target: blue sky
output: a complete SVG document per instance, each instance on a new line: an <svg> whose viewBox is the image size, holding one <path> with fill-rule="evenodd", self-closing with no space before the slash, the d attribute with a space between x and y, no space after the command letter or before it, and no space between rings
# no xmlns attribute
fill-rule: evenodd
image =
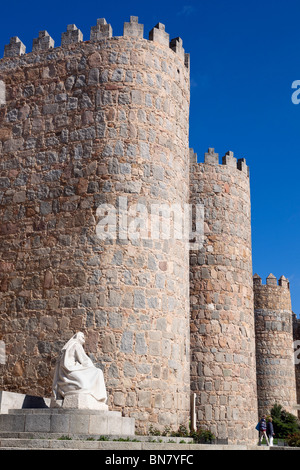
<svg viewBox="0 0 300 470"><path fill-rule="evenodd" d="M171 38L181 36L187 53L191 53L191 82L190 145L202 159L208 147L213 147L222 157L229 149L239 158L245 157L250 168L252 216L253 269L264 279L271 272L279 278L283 274L290 279L293 310L300 316L300 249L299 242L300 220L300 196L299 192L300 158L300 105L292 104L292 82L300 79L300 0L271 1L261 0L213 0L159 1L143 2L135 0L104 2L89 0L85 2L52 0L49 4L35 1L2 2L0 24L0 55L11 36L19 36L30 52L32 45L32 39L38 36L38 31L46 29L59 47L61 34L69 24L74 23L82 30L85 40L89 39L90 27L96 24L97 18L103 17L112 25L114 35L122 35L123 21L128 21L131 15L139 16L140 22L145 24L145 36L159 22L164 23Z"/></svg>

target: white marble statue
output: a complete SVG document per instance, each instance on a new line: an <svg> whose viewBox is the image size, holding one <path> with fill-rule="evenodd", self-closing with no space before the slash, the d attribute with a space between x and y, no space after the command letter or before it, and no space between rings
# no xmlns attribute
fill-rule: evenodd
<svg viewBox="0 0 300 470"><path fill-rule="evenodd" d="M102 370L95 367L91 360L84 351L83 346L85 339L83 332L77 332L63 347L57 362L53 382L53 393L54 397L57 402L62 401L64 408L68 402L68 407L83 408L106 408L107 394Z"/></svg>

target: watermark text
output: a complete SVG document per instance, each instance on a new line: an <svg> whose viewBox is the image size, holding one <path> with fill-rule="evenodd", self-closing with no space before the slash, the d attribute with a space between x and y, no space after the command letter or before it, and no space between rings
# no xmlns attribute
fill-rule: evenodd
<svg viewBox="0 0 300 470"><path fill-rule="evenodd" d="M198 250L203 246L204 236L204 206L201 204L182 204L178 203L170 204L164 203L160 204L156 203L145 204L140 202L129 205L127 196L117 198L116 204L102 204L98 206L96 213L98 220L96 228L96 233L98 238L105 241L124 240L129 240L134 243L144 240L180 240L188 244L190 250Z"/></svg>

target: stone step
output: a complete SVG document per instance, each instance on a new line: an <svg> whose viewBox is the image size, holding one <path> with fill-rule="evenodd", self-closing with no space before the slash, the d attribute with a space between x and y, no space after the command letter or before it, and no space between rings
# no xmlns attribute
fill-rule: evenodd
<svg viewBox="0 0 300 470"><path fill-rule="evenodd" d="M160 451L164 450L171 451L175 450L180 451L222 450L249 450L249 447L245 446L197 444L188 443L184 444L173 443L133 442L98 441L86 440L68 440L46 439L30 439L0 438L0 449L2 450L15 449L22 450L26 449L31 450L114 450L112 451L125 450L138 451L145 450ZM261 446L260 450L269 450L267 447L264 449Z"/></svg>
<svg viewBox="0 0 300 470"><path fill-rule="evenodd" d="M95 435L69 433L65 434L57 433L50 433L52 434L41 432L0 432L0 440L10 439L15 440L40 440L44 439L53 440L73 440L75 441L80 440L84 441L89 440L108 442L110 441L114 442L123 441L133 441L157 443L174 443L179 444L186 443L190 444L193 443L193 439L188 437L157 436L121 435L105 435L93 434Z"/></svg>

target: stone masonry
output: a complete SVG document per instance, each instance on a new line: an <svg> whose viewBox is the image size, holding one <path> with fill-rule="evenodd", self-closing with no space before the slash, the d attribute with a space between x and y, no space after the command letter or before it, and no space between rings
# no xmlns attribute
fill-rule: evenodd
<svg viewBox="0 0 300 470"><path fill-rule="evenodd" d="M75 331L84 331L88 340L87 350L104 373L109 395L109 407L135 418L140 431L146 432L151 423L159 427L187 425L189 417L189 281L188 250L183 240L128 238L124 228L124 220L120 215L118 236L101 239L97 233L97 225L106 208L137 211L137 207L188 202L188 185L189 73L182 44L177 40L169 48L169 37L160 23L151 33L151 40L143 39L143 27L134 16L129 22L125 23L123 37L112 37L112 28L101 18L92 29L90 41L83 42L76 26L71 24L64 35L62 47L54 48L48 32L41 32L34 42L34 50L22 56L15 40L5 50L5 57L0 64L0 77L6 88L6 102L1 108L0 136L1 140L1 225L1 337L6 342L8 362L1 369L1 388L44 396L51 394L52 372L58 350Z"/></svg>
<svg viewBox="0 0 300 470"><path fill-rule="evenodd" d="M137 432L148 433L150 424L162 431L167 426L175 430L190 423L190 394L196 394L196 424L233 444L253 444L257 436L255 429L259 411L267 412L276 399L291 410L296 402L296 386L293 373L292 314L287 279L281 278L278 285L270 276L264 287L258 277L252 278L251 217L249 171L244 158L236 160L230 151L221 160L211 147L201 163L189 145L190 59L179 36L171 40L163 24L159 22L144 39L144 26L133 16L124 24L123 35L115 38L111 25L103 18L97 20L87 41L75 24L68 25L58 48L48 31L39 31L30 52L17 36L12 37L0 62L0 343L4 350L0 364L0 390L50 398L56 356L63 345L76 331L83 331L87 339L86 350L95 364L103 370L109 398L109 409L128 418L135 418ZM178 217L192 206L202 209L202 238L189 237L178 223ZM194 230L198 221L193 210L191 223Z"/></svg>
<svg viewBox="0 0 300 470"><path fill-rule="evenodd" d="M219 157L212 148L205 155L204 163L197 162L197 156L191 151L190 190L192 203L202 203L204 207L204 243L200 250L190 252L191 351L191 386L196 395L197 423L208 427L218 436L238 443L245 439L253 440L255 431L253 424L257 418L256 374L252 274L251 245L250 195L248 169L243 158L237 161L231 152L226 153L219 165Z"/></svg>
<svg viewBox="0 0 300 470"><path fill-rule="evenodd" d="M265 286L260 278L256 273L253 278L254 294L255 330L256 340L257 374L258 406L260 416L271 408L276 403L281 404L288 412L296 414L295 410L295 406L297 402L296 395L295 367L293 357L293 316L291 306L291 299L288 280L282 275L278 282L276 278L272 273L267 277Z"/></svg>
<svg viewBox="0 0 300 470"><path fill-rule="evenodd" d="M293 350L294 354L295 370L296 390L297 402L299 405L300 401L300 348L300 319L295 316L297 315L293 314L293 332L294 346ZM300 413L298 409L298 418L300 415Z"/></svg>

